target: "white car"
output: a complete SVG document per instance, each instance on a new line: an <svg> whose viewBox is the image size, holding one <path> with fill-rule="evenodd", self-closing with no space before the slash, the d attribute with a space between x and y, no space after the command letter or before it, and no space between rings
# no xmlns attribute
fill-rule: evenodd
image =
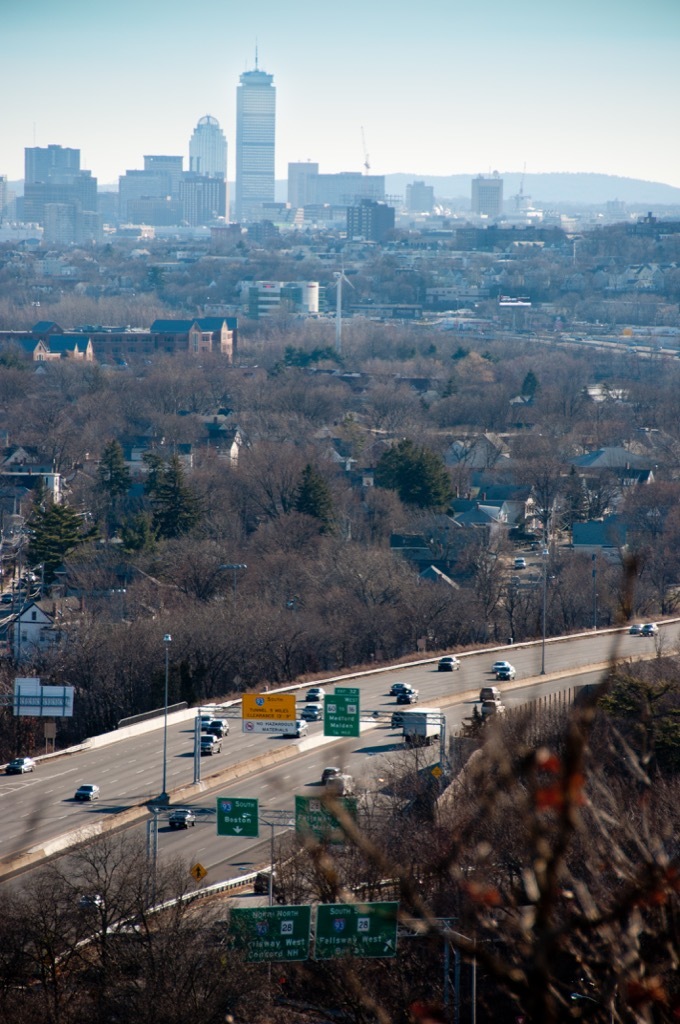
<svg viewBox="0 0 680 1024"><path fill-rule="evenodd" d="M294 722L295 727L294 731L284 733L284 736L288 738L300 738L308 733L308 722L302 719L299 719Z"/></svg>
<svg viewBox="0 0 680 1024"><path fill-rule="evenodd" d="M75 801L93 801L99 798L100 792L99 786L92 784L82 784L76 791L74 797Z"/></svg>

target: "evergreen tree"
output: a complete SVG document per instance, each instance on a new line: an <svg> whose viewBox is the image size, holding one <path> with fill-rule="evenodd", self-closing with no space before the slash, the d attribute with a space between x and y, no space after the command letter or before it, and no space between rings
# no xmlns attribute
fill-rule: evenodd
<svg viewBox="0 0 680 1024"><path fill-rule="evenodd" d="M450 478L442 458L424 446L417 446L410 440L404 440L383 454L376 468L375 475L375 486L396 490L404 503L427 509L446 509L453 495Z"/></svg>
<svg viewBox="0 0 680 1024"><path fill-rule="evenodd" d="M147 482L147 490L150 494L151 499L154 529L159 537L165 539L174 538L187 534L200 521L201 511L199 499L185 483L183 468L176 453L167 466L154 466L153 490Z"/></svg>
<svg viewBox="0 0 680 1024"><path fill-rule="evenodd" d="M120 522L120 505L131 484L131 475L125 463L123 450L118 441L114 439L104 447L98 469L98 487L104 496L106 504L105 511L108 536L112 536Z"/></svg>
<svg viewBox="0 0 680 1024"><path fill-rule="evenodd" d="M321 522L321 532L330 532L333 523L334 515L333 503L330 490L324 478L308 463L304 469L294 499L294 509L298 512L314 517Z"/></svg>
<svg viewBox="0 0 680 1024"><path fill-rule="evenodd" d="M153 551L157 541L157 533L153 523L153 516L149 513L143 511L127 519L122 525L120 533L124 552L129 553L144 551Z"/></svg>
<svg viewBox="0 0 680 1024"><path fill-rule="evenodd" d="M47 502L36 506L28 522L31 538L29 546L29 559L33 565L42 564L44 568L44 578L48 582L54 578L55 571L61 564L70 551L86 540L92 539L97 531L93 529L82 531L83 516L67 505Z"/></svg>
<svg viewBox="0 0 680 1024"><path fill-rule="evenodd" d="M533 371L529 370L523 382L521 392L522 396L533 398L539 386L538 381Z"/></svg>
<svg viewBox="0 0 680 1024"><path fill-rule="evenodd" d="M123 450L119 442L114 439L105 446L102 453L98 470L98 487L109 496L111 503L126 494L131 484L131 475L125 463Z"/></svg>

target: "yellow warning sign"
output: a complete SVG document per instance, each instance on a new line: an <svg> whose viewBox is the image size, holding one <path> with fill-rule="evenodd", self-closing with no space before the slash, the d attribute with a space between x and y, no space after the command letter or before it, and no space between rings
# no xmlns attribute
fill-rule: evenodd
<svg viewBox="0 0 680 1024"><path fill-rule="evenodd" d="M244 694L242 698L242 718L248 720L296 721L296 700L294 694L280 694Z"/></svg>
<svg viewBox="0 0 680 1024"><path fill-rule="evenodd" d="M206 868L199 862L196 862L190 869L190 873L196 882L200 882L206 877L208 873Z"/></svg>
<svg viewBox="0 0 680 1024"><path fill-rule="evenodd" d="M443 773L441 768L437 763L431 770L432 776L439 780Z"/></svg>

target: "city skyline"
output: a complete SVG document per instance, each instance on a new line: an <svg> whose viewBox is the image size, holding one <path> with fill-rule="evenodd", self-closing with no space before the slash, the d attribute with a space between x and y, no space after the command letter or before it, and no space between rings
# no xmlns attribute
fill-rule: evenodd
<svg viewBox="0 0 680 1024"><path fill-rule="evenodd" d="M14 84L4 112L0 149L0 173L15 181L23 176L24 148L52 144L81 149L83 166L103 185L115 184L126 170L142 167L145 154L182 155L189 170L188 141L200 117L216 117L228 141L228 178L234 181L236 142L236 92L241 74L254 69L256 46L261 70L273 76L277 87L276 180L285 179L289 162L312 160L329 172L362 170L367 161L373 174L407 173L419 176L519 171L526 164L528 174L583 171L632 177L680 186L680 150L676 109L680 78L676 54L680 33L680 5L674 0L649 0L642 15L631 3L603 0L596 6L581 0L546 5L524 0L512 5L490 0L478 9L435 0L416 8L385 12L348 0L340 17L319 18L317 5L305 0L285 5L265 0L251 12L214 0L207 0L192 20L178 0L121 0L114 8L101 0L34 0L29 15L21 4L3 11L3 65L6 81Z"/></svg>

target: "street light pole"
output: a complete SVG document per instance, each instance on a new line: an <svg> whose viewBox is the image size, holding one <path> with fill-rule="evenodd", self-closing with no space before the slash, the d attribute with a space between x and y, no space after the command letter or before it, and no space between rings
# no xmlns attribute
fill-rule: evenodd
<svg viewBox="0 0 680 1024"><path fill-rule="evenodd" d="M542 635L541 658L541 669L540 674L545 676L545 655L546 633L546 619L547 597L547 578L548 558L549 550L544 548L543 555L543 591L542 614Z"/></svg>
<svg viewBox="0 0 680 1024"><path fill-rule="evenodd" d="M247 565L242 563L230 563L226 564L220 564L217 568L221 571L229 570L233 572L233 596L235 602L236 594L237 572L239 570L247 570Z"/></svg>
<svg viewBox="0 0 680 1024"><path fill-rule="evenodd" d="M167 791L167 736L168 714L169 669L169 651L172 638L171 634L165 634L163 640L165 648L165 673L164 696L164 719L163 752L162 785L162 790L159 800L164 803L168 803L169 799Z"/></svg>

